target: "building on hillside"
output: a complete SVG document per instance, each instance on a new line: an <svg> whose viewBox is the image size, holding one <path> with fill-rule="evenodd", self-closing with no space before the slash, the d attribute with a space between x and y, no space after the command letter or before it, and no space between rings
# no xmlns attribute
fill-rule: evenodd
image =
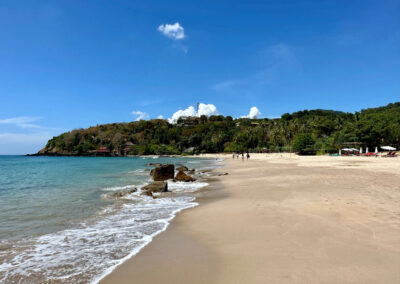
<svg viewBox="0 0 400 284"><path fill-rule="evenodd" d="M104 146L100 147L98 148L100 149L90 151L96 156L100 155L101 156L106 156L110 154L110 150L107 147Z"/></svg>

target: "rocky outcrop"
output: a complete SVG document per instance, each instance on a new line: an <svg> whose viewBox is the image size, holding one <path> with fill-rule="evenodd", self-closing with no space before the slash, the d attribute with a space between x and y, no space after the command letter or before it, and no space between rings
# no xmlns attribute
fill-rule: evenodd
<svg viewBox="0 0 400 284"><path fill-rule="evenodd" d="M187 174L191 175L195 174L195 169L191 169L187 171Z"/></svg>
<svg viewBox="0 0 400 284"><path fill-rule="evenodd" d="M156 181L147 185L142 188L143 194L150 196L152 196L154 192L168 192L168 183L164 181Z"/></svg>
<svg viewBox="0 0 400 284"><path fill-rule="evenodd" d="M136 192L138 190L135 188L131 189L125 189L123 190L112 194L111 196L115 198L120 198L132 193Z"/></svg>
<svg viewBox="0 0 400 284"><path fill-rule="evenodd" d="M182 172L188 171L188 168L186 166L180 165L178 165L180 166L175 169L178 171L184 171Z"/></svg>
<svg viewBox="0 0 400 284"><path fill-rule="evenodd" d="M191 182L196 180L196 179L186 174L182 171L179 171L176 175L174 180L176 181Z"/></svg>
<svg viewBox="0 0 400 284"><path fill-rule="evenodd" d="M153 177L154 181L162 181L170 179L173 179L174 177L175 168L173 164L164 164L154 168L150 173L151 176Z"/></svg>

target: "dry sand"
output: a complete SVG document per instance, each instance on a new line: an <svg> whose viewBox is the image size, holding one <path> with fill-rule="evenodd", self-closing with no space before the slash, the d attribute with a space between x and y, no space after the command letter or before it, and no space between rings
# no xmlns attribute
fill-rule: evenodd
<svg viewBox="0 0 400 284"><path fill-rule="evenodd" d="M308 283L400 283L400 158L344 157L302 157L287 155L271 155L262 154L253 156L250 161L234 160L229 155L224 162L227 166L217 171L230 173L219 178L210 192L199 198L200 206L180 213L165 232L158 236L137 255L119 267L101 283Z"/></svg>

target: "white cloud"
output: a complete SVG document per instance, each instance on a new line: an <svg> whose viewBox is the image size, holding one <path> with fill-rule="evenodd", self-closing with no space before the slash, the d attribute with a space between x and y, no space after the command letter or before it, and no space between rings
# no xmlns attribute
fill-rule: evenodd
<svg viewBox="0 0 400 284"><path fill-rule="evenodd" d="M158 117L157 115L157 119L163 119L163 115L159 115Z"/></svg>
<svg viewBox="0 0 400 284"><path fill-rule="evenodd" d="M159 31L165 36L175 40L180 40L185 38L184 28L177 22L174 24L163 24L158 27L158 31Z"/></svg>
<svg viewBox="0 0 400 284"><path fill-rule="evenodd" d="M149 119L149 115L145 112L139 111L132 111L132 114L136 116L136 121L142 120L146 120Z"/></svg>
<svg viewBox="0 0 400 284"><path fill-rule="evenodd" d="M256 106L252 106L254 107L251 107L248 115L244 116L241 117L243 118L247 118L254 119L262 115L261 114L261 113Z"/></svg>
<svg viewBox="0 0 400 284"><path fill-rule="evenodd" d="M187 109L183 110L179 110L174 113L171 118L170 118L167 120L171 123L176 123L177 120L181 117L196 116L196 111L194 107L193 106L189 106Z"/></svg>
<svg viewBox="0 0 400 284"><path fill-rule="evenodd" d="M204 115L208 116L213 115L217 115L218 113L216 106L212 104L206 104L200 103L198 107L197 117L198 116Z"/></svg>
<svg viewBox="0 0 400 284"><path fill-rule="evenodd" d="M40 128L41 126L34 124L31 123L41 119L41 117L21 116L22 117L18 117L10 118L0 119L0 124L10 124L15 125L22 128Z"/></svg>
<svg viewBox="0 0 400 284"><path fill-rule="evenodd" d="M202 115L210 116L213 115L217 115L218 113L217 108L212 104L206 104L200 103L198 106L198 110L195 109L195 107L191 106L183 110L179 110L174 113L171 118L167 120L171 123L176 123L177 120L181 117L199 117Z"/></svg>

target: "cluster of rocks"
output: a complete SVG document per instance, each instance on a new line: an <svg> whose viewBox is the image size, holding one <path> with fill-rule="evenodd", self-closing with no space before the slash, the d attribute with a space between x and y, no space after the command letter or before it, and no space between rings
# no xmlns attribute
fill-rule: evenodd
<svg viewBox="0 0 400 284"><path fill-rule="evenodd" d="M153 179L153 182L147 185L142 188L142 195L153 196L153 193L161 193L168 192L168 185L167 180L171 180L174 182L180 181L181 182L192 182L196 180L196 179L190 175L195 174L195 169L188 169L186 166L180 165L176 168L177 172L175 176L175 166L172 164L167 164L151 163L147 166L154 166L154 168L150 170L150 175ZM113 194L113 197L118 198L123 197L127 195L138 191L136 188L121 191Z"/></svg>
<svg viewBox="0 0 400 284"><path fill-rule="evenodd" d="M164 181L155 181L147 185L142 188L143 194L150 196L153 196L153 193L168 192L168 183Z"/></svg>
<svg viewBox="0 0 400 284"><path fill-rule="evenodd" d="M165 181L172 179L173 182L179 181L186 182L192 182L196 180L195 178L189 175L195 173L195 169L188 169L186 166L180 165L176 168L177 172L175 176L175 166L172 164L148 164L156 167L150 171L150 175L154 181L148 185L142 188L144 194L147 195L152 196L154 192L168 192L168 183Z"/></svg>

